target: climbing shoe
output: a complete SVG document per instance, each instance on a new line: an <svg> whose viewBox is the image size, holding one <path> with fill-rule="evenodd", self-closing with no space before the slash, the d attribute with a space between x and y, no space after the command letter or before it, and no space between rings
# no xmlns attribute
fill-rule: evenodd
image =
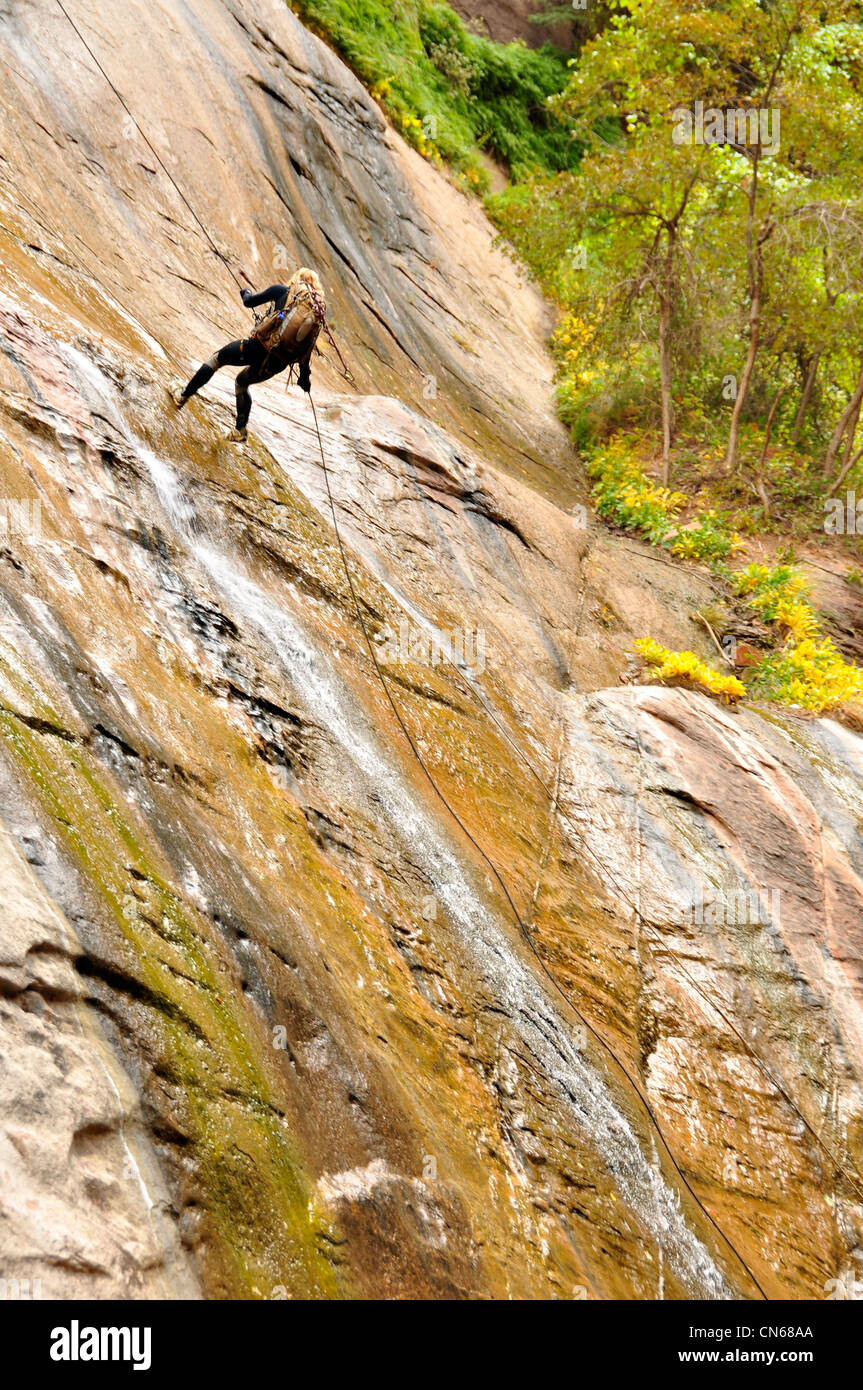
<svg viewBox="0 0 863 1390"><path fill-rule="evenodd" d="M168 388L168 395L178 410L182 409L187 402L188 398L184 393L182 386L178 384Z"/></svg>
<svg viewBox="0 0 863 1390"><path fill-rule="evenodd" d="M244 443L247 439L247 432L246 428L238 429L234 428L228 432L225 438L225 442L238 443Z"/></svg>

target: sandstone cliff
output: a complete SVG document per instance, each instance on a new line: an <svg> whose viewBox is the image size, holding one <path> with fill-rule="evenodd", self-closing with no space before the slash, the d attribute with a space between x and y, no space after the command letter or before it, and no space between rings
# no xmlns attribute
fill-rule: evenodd
<svg viewBox="0 0 863 1390"><path fill-rule="evenodd" d="M483 213L405 146L346 68L277 0L163 0L149 6L75 0L74 17L225 258L263 285L301 262L320 269L355 391L320 357L313 374L337 514L363 618L404 723L460 826L433 791L394 716L364 642L334 534L308 399L278 380L256 391L248 446L225 445L233 388L227 373L178 417L165 388L249 324L228 273L53 0L0 0L2 183L0 187L0 461L8 522L0 553L0 912L0 1277L40 1281L44 1296L218 1297L816 1298L863 1260L863 1012L863 740L832 722L722 709L700 695L621 684L634 635L697 648L710 581L583 524L584 481L554 412L545 307L492 242Z"/></svg>

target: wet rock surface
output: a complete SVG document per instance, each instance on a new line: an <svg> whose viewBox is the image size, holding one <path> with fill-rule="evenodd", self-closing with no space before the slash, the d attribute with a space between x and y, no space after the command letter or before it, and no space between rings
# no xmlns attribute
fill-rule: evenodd
<svg viewBox="0 0 863 1390"><path fill-rule="evenodd" d="M3 92L0 458L13 513L0 549L0 809L14 905L3 908L2 1042L21 1084L41 1076L45 1123L67 1136L70 1161L42 1143L15 1148L20 1086L3 1114L2 1155L23 1203L50 1201L51 1242L8 1210L0 1224L2 1276L55 1278L55 1251L86 1249L79 1189L114 1213L90 1264L56 1275L61 1291L89 1285L92 1297L821 1297L861 1257L861 748L859 735L828 722L722 710L705 697L624 685L629 648L646 629L669 645L707 650L697 617L710 581L582 524L584 483L554 417L543 308L492 240L474 207L391 133L351 74L278 3L75 7L76 18L231 263L272 280L274 250L320 267L358 388L351 393L320 358L312 370L335 510L363 620L360 628L332 522L308 399L277 381L256 391L246 447L226 445L233 385L226 374L178 416L165 388L245 324L228 278L74 37L50 4L2 9L2 56L18 85ZM110 1104L95 1043L69 1040L81 1011L121 1084ZM132 1132L153 1210L125 1178L122 1134ZM407 745L365 640L429 774L460 819L456 823ZM75 1053L80 1089L44 1069Z"/></svg>
<svg viewBox="0 0 863 1390"><path fill-rule="evenodd" d="M4 903L0 969L0 1027L3 1191L0 1201L0 1258L4 1298L198 1298L198 1279L178 1237L175 1213L128 1079L109 1049L78 971L82 951L68 922L63 919L5 830L0 837L0 889ZM37 864L38 833L21 837Z"/></svg>

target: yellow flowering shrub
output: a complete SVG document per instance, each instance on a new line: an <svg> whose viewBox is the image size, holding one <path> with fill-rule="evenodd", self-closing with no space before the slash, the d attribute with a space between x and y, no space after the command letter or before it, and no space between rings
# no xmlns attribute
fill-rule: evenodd
<svg viewBox="0 0 863 1390"><path fill-rule="evenodd" d="M768 654L759 665L752 691L767 698L800 706L815 713L821 713L863 693L863 669L845 660L829 637L822 634L818 616L807 600L808 586L804 576L790 565L773 566L753 564L731 576L734 587L765 620L780 625L787 634L785 645L779 652Z"/></svg>
<svg viewBox="0 0 863 1390"><path fill-rule="evenodd" d="M591 493L599 514L626 529L639 531L653 544L659 544L672 528L675 515L686 502L686 496L656 483L647 475L630 439L617 435L596 452L590 464L591 475L597 479Z"/></svg>
<svg viewBox="0 0 863 1390"><path fill-rule="evenodd" d="M798 641L790 641L783 650L765 657L758 668L757 685L758 693L784 703L792 703L819 714L836 707L845 701L863 695L863 670L852 663L846 662L829 637L822 637L820 641L808 637Z"/></svg>
<svg viewBox="0 0 863 1390"><path fill-rule="evenodd" d="M561 366L573 368L595 339L597 327L571 311L564 314L552 338L552 349Z"/></svg>
<svg viewBox="0 0 863 1390"><path fill-rule="evenodd" d="M733 572L732 579L736 592L746 597L750 605L768 621L775 621L779 604L788 606L809 592L807 581L803 575L791 565L784 564L771 567L765 564L751 563L745 570Z"/></svg>
<svg viewBox="0 0 863 1390"><path fill-rule="evenodd" d="M736 676L723 674L710 667L692 651L670 651L651 638L642 638L635 641L635 648L651 668L657 680L701 688L730 704L735 703L746 694L746 687Z"/></svg>
<svg viewBox="0 0 863 1390"><path fill-rule="evenodd" d="M729 523L725 515L713 509L705 509L697 514L693 525L679 532L671 547L672 553L679 558L696 561L724 560L735 551L743 548L745 544L740 536L730 530Z"/></svg>
<svg viewBox="0 0 863 1390"><path fill-rule="evenodd" d="M626 529L639 532L652 544L657 545L672 541L671 552L682 559L711 562L724 560L744 543L733 533L724 514L712 509L699 511L686 529L676 530L676 517L688 500L685 494L659 485L647 473L639 457L639 438L616 435L595 452L589 466L590 472L595 479L592 495L598 514Z"/></svg>

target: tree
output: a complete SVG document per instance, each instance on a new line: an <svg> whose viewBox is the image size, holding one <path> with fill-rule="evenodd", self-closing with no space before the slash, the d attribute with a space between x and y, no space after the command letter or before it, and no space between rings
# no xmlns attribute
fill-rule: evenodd
<svg viewBox="0 0 863 1390"><path fill-rule="evenodd" d="M674 367L688 369L679 342L697 317L725 317L716 345L746 344L729 422L724 468L736 470L740 425L748 413L763 354L789 378L756 395L766 413L783 385L783 410L794 410L798 438L820 373L830 379L837 332L853 299L836 249L852 264L860 260L858 219L837 230L863 175L863 39L856 2L835 0L728 0L721 6L682 0L618 0L612 20L582 51L566 90L554 104L586 151L577 177L557 186L574 237L587 237L603 257L603 303L623 302L632 316L633 333L643 332L646 305L653 320L659 383L663 470L667 478L674 430ZM863 403L853 386L830 459L844 443L846 460ZM790 388L794 361L805 364L798 405ZM831 238L820 245L811 236L818 223ZM717 305L717 265L727 269Z"/></svg>
<svg viewBox="0 0 863 1390"><path fill-rule="evenodd" d="M679 7L668 0L632 0L584 50L565 93L554 105L586 149L571 210L575 230L595 236L602 247L611 299L618 295L630 311L647 298L653 308L659 375L663 478L667 483L674 432L673 383L673 331L686 299L691 306L696 282L686 274L688 249L705 209L701 190L710 173L711 151L694 143L688 149L674 143L674 116L701 88L705 73L687 71L685 49L679 44Z"/></svg>

